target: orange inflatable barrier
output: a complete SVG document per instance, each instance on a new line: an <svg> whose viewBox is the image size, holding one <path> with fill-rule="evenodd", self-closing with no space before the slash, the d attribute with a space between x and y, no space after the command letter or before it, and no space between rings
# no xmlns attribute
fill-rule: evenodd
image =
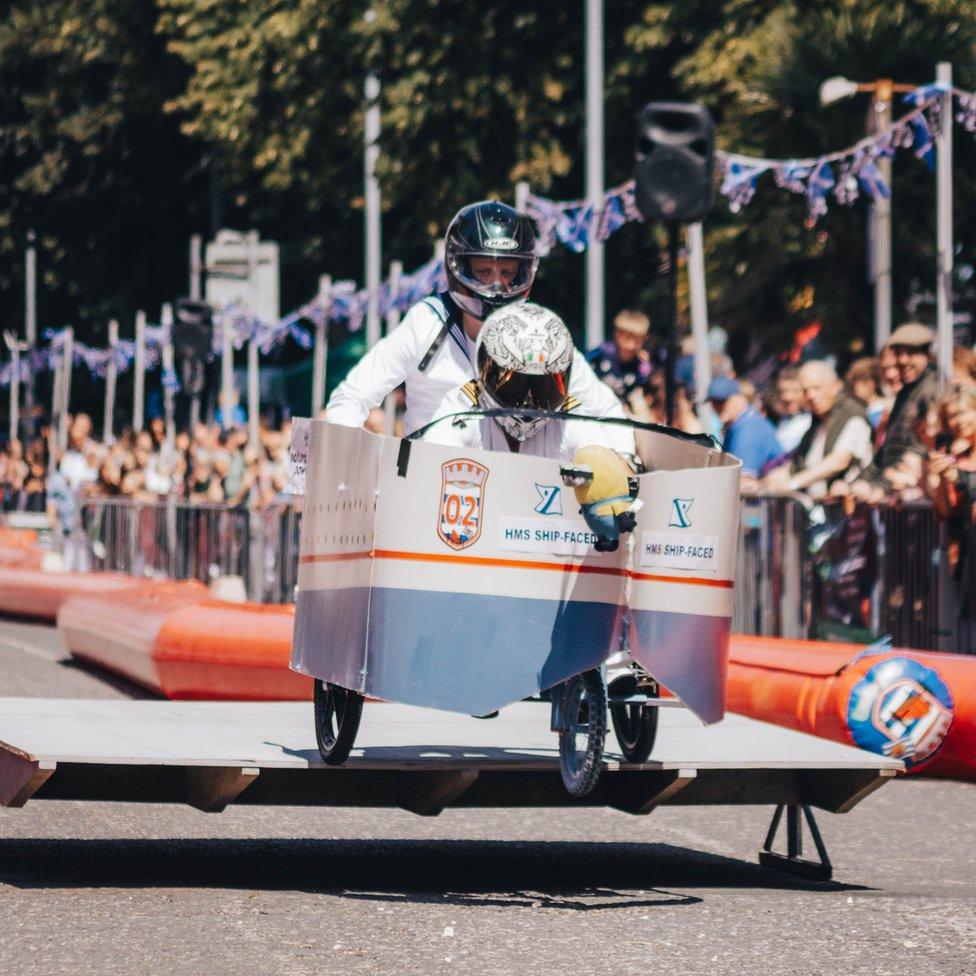
<svg viewBox="0 0 976 976"><path fill-rule="evenodd" d="M306 700L312 697L312 679L289 670L295 608L282 605L238 604L209 600L174 611L167 617L159 632L153 656L164 694L173 699L280 700Z"/></svg>
<svg viewBox="0 0 976 976"><path fill-rule="evenodd" d="M41 570L43 551L36 547L6 544L0 536L0 566L15 566L37 570Z"/></svg>
<svg viewBox="0 0 976 976"><path fill-rule="evenodd" d="M27 528L13 528L8 526L0 525L0 546L8 547L27 548L36 545L38 541L38 534L35 529Z"/></svg>
<svg viewBox="0 0 976 976"><path fill-rule="evenodd" d="M73 657L111 671L158 694L166 693L154 656L157 638L165 622L173 613L208 598L207 588L196 582L159 582L130 578L128 588L94 594L75 595L65 601L57 617L59 633Z"/></svg>
<svg viewBox="0 0 976 976"><path fill-rule="evenodd" d="M25 566L0 566L0 614L39 619L54 622L61 607L71 597L77 595L91 596L130 588L140 582L132 577L114 573L81 573L45 572Z"/></svg>
<svg viewBox="0 0 976 976"><path fill-rule="evenodd" d="M727 706L730 711L904 760L910 773L976 781L976 657L875 646L860 650L856 646L827 642L803 641L735 635L731 638Z"/></svg>

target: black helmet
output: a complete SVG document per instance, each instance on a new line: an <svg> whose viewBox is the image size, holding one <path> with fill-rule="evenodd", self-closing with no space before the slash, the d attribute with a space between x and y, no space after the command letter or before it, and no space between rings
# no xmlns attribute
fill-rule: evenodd
<svg viewBox="0 0 976 976"><path fill-rule="evenodd" d="M530 219L520 214L513 208L498 201L490 200L469 205L461 209L453 219L447 231L445 243L445 267L449 292L460 307L478 319L484 319L490 312L507 304L525 299L533 283L538 264L535 233ZM470 263L473 257L485 257L501 262L515 262L514 275L509 278L510 265L506 267L504 281L496 274L475 274Z"/></svg>

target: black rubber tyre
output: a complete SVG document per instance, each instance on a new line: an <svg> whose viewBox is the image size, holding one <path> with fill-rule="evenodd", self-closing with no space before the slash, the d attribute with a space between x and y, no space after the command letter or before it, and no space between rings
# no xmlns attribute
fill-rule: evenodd
<svg viewBox="0 0 976 976"><path fill-rule="evenodd" d="M594 789L600 777L607 729L607 691L602 675L598 670L591 670L573 677L563 685L564 703L564 720L569 730L559 733L560 770L564 786L571 795L578 797L586 796Z"/></svg>
<svg viewBox="0 0 976 976"><path fill-rule="evenodd" d="M628 763L644 763L650 755L655 743L658 725L658 708L636 703L610 703L610 711L613 728L622 753Z"/></svg>
<svg viewBox="0 0 976 976"><path fill-rule="evenodd" d="M359 693L319 680L314 681L314 712L317 743L322 760L328 765L341 765L347 759L355 741L359 726L363 707L363 698Z"/></svg>

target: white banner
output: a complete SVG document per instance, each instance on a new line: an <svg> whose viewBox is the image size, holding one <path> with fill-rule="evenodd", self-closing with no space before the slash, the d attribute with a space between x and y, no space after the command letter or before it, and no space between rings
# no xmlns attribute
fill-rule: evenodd
<svg viewBox="0 0 976 976"><path fill-rule="evenodd" d="M641 549L641 566L699 570L703 569L712 570L717 569L719 535L691 535L684 532L644 531Z"/></svg>
<svg viewBox="0 0 976 976"><path fill-rule="evenodd" d="M596 536L583 521L554 518L535 518L499 517L498 522L497 548L501 550L530 553L532 552L572 556L585 556L591 552Z"/></svg>
<svg viewBox="0 0 976 976"><path fill-rule="evenodd" d="M289 448L289 455L286 479L285 492L290 494L303 496L305 492L306 473L308 462L310 431L310 418L294 417L292 421L291 436Z"/></svg>

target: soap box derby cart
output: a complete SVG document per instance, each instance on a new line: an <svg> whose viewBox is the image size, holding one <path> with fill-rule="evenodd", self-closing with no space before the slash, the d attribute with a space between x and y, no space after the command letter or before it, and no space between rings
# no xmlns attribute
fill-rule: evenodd
<svg viewBox="0 0 976 976"><path fill-rule="evenodd" d="M634 480L636 523L614 552L600 552L556 460L386 437L321 421L296 423L291 459L304 493L292 668L315 679L315 720L320 753L327 764L343 763L354 743L364 697L481 716L535 695L552 699L552 729L559 733L561 772L569 792L582 796L594 787L601 769L608 708L606 673L611 675L609 710L626 760L643 762L653 746L660 684L707 724L723 718L737 536L739 461L715 448L711 440L654 427L648 438L653 467Z"/></svg>

